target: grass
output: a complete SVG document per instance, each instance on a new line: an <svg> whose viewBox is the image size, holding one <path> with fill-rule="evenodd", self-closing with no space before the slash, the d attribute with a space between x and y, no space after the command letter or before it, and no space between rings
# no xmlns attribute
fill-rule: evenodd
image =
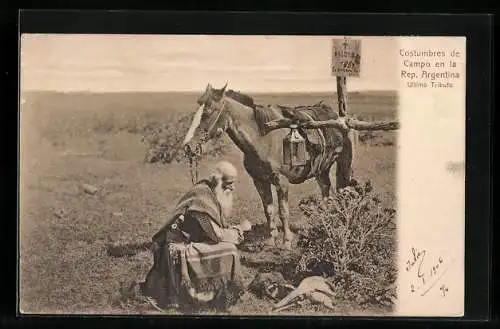
<svg viewBox="0 0 500 329"><path fill-rule="evenodd" d="M114 257L107 254L106 244L111 243L134 243L148 241L161 226L175 202L192 184L186 164L173 162L167 165L142 163L146 150L139 133L149 124L174 120L178 115L195 109L196 94L147 93L105 94L32 92L21 96L26 101L21 110L20 284L21 310L26 313L149 314L158 313L154 309L140 302L119 303L116 299L121 283L131 280L143 280L152 263L152 256L146 250L129 257ZM354 169L358 177L372 180L374 187L388 204L395 204L396 147L390 143L373 145L362 143L359 147ZM260 201L248 175L242 168L242 153L233 146L224 158L236 164L240 172L234 218L239 219L246 218L255 224L265 221ZM349 112L373 119L392 118L396 116L396 95L391 93L353 93L349 99ZM295 105L315 103L322 99L335 100L335 95L300 94L266 95L256 95L257 103L275 103ZM290 192L291 223L298 226L303 219L298 206L301 198L320 192L314 180L292 186ZM271 304L247 293L242 300L230 310L232 314L268 314ZM370 314L385 312L382 308L339 302L335 315ZM260 268L248 262L243 265L244 275L249 282ZM81 184L91 184L100 188L95 195L86 194L81 188ZM200 164L200 175L205 174L215 159L208 159ZM289 310L298 314L319 313L315 308ZM267 257L252 255L263 261ZM394 138L394 132L384 133ZM253 256L242 253L243 258Z"/></svg>

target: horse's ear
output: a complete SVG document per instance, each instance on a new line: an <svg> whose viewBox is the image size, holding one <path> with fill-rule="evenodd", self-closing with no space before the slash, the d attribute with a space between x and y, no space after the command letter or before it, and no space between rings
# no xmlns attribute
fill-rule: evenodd
<svg viewBox="0 0 500 329"><path fill-rule="evenodd" d="M213 88L211 84L212 83L208 83L207 87L206 88L206 92L211 92Z"/></svg>
<svg viewBox="0 0 500 329"><path fill-rule="evenodd" d="M221 94L225 94L224 93L227 87L228 83L227 81L226 84L222 87L221 92Z"/></svg>

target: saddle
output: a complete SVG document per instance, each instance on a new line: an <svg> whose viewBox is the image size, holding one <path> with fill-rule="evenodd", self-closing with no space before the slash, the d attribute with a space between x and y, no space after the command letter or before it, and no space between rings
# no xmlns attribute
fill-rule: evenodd
<svg viewBox="0 0 500 329"><path fill-rule="evenodd" d="M319 103L308 106L289 107L280 105L272 105L286 118L296 121L314 121L318 115L320 116L324 116L323 120L327 118L335 118L339 116L334 112L332 108L320 101ZM321 147L325 147L325 137L323 131L320 129L301 129L300 132L310 143ZM334 116L331 116L333 112Z"/></svg>
<svg viewBox="0 0 500 329"><path fill-rule="evenodd" d="M255 117L262 135L266 135L266 130L263 126L264 123L279 118L285 118L300 122L334 119L339 118L338 114L332 108L322 102L313 105L292 107L275 104L271 105L259 105L254 108ZM327 155L327 143L332 142L332 135L327 128L319 128L315 129L299 129L300 134L303 136L312 148L309 149L314 160L311 163L311 172L317 172L321 167Z"/></svg>

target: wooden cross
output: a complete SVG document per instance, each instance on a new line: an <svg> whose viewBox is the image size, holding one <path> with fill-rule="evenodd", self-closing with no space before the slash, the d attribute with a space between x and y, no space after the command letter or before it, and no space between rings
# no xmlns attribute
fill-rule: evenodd
<svg viewBox="0 0 500 329"><path fill-rule="evenodd" d="M337 83L337 94L338 102L339 116L341 117L345 117L347 116L347 112L346 81L346 77L344 76L338 76L336 77ZM346 51L349 44L348 38L346 37L345 36L344 41L342 44L344 48Z"/></svg>
<svg viewBox="0 0 500 329"><path fill-rule="evenodd" d="M346 77L344 76L338 76L336 80L337 80L337 96L338 100L339 116L343 117L347 116L347 111L346 90Z"/></svg>
<svg viewBox="0 0 500 329"><path fill-rule="evenodd" d="M344 42L342 43L344 47L344 50L347 50L347 47L349 43L347 38L344 38Z"/></svg>

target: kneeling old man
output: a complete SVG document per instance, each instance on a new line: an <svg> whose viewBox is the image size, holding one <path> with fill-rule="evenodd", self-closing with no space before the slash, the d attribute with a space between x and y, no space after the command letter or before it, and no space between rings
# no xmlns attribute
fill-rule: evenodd
<svg viewBox="0 0 500 329"><path fill-rule="evenodd" d="M163 308L177 306L193 311L204 305L224 310L236 302L243 290L239 275L240 269L239 253L236 246L243 241L243 231L251 228L247 220L240 225L230 227L227 222L232 209L237 171L230 162L219 162L207 178L200 181L179 200L168 221L153 238L154 264L141 286L143 294L154 298L158 305Z"/></svg>

